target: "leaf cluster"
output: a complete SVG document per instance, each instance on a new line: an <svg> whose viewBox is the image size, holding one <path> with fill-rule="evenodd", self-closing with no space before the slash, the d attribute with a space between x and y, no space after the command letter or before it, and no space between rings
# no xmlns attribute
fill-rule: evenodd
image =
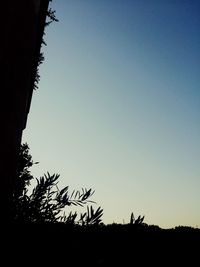
<svg viewBox="0 0 200 267"><path fill-rule="evenodd" d="M130 224L133 225L143 225L143 223L145 216L143 216L139 215L136 219L133 213L132 211L130 219Z"/></svg>
<svg viewBox="0 0 200 267"><path fill-rule="evenodd" d="M55 13L55 10L51 9L53 8L49 8L47 11L46 15L46 19L44 27L44 31L43 33L42 40L41 44L46 46L47 45L44 39L45 34L45 30L47 26L48 26L53 22L58 22L58 18L57 20ZM39 67L44 61L45 60L44 55L44 53L40 51L38 59L37 67L36 72L34 83L34 88L35 90L38 89L38 85L40 80Z"/></svg>
<svg viewBox="0 0 200 267"><path fill-rule="evenodd" d="M69 187L67 186L60 190L58 187L58 180L60 176L59 174L50 175L48 172L38 179L33 177L30 172L30 167L39 162L33 162L32 157L29 153L29 146L26 144L22 144L19 155L18 178L13 196L13 215L15 220L22 222L49 222L53 223L58 222L63 222L69 224L91 225L100 223L103 211L100 207L95 211L92 206L87 206L87 211L79 215L79 219L77 212L72 213L71 210L67 216L64 209L68 206L79 206L83 207L89 203L96 203L90 199L95 192L91 189L82 188L82 190L73 190L71 194L69 191ZM32 179L36 180L36 184L31 193L28 195L28 188Z"/></svg>

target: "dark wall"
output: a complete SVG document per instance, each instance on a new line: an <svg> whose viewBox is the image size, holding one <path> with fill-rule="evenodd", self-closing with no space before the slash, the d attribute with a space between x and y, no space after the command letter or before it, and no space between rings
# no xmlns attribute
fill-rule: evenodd
<svg viewBox="0 0 200 267"><path fill-rule="evenodd" d="M48 1L42 1L43 6L40 5L40 0L30 0L6 1L1 1L1 11L2 17L0 51L1 73L1 118L1 123L0 127L1 131L0 137L1 147L0 167L1 167L0 203L1 213L4 217L4 219L9 218L11 206L11 197L14 184L16 179L17 157L23 130L25 127L33 90L33 85L37 64L39 49L41 45L41 33L44 27L44 21L46 17L46 10L48 6Z"/></svg>

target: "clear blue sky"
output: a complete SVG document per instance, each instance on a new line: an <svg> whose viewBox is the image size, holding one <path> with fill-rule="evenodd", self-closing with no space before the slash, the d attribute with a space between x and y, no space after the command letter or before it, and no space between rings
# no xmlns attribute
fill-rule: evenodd
<svg viewBox="0 0 200 267"><path fill-rule="evenodd" d="M145 215L145 222L167 228L179 225L200 226L200 62L200 2L193 0L84 0L56 0L50 6L55 9L59 23L54 23L47 29L45 38L47 45L43 50L45 54L45 63L40 67L41 80L38 90L34 92L31 108L26 129L22 140L29 143L34 160L41 162L32 169L35 176L40 176L47 171L61 174L59 186L69 185L70 189L93 188L95 192L93 198L104 210L103 222L107 223L118 222L116 223L129 222L131 211L136 215Z"/></svg>

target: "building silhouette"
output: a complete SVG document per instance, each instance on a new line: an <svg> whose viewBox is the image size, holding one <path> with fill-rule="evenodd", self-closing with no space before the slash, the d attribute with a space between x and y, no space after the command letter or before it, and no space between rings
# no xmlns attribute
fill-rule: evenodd
<svg viewBox="0 0 200 267"><path fill-rule="evenodd" d="M14 185L16 180L18 151L21 143L22 133L26 126L27 118L29 112L37 69L40 50L47 12L48 8L49 0L13 0L9 1L3 0L1 3L1 15L2 19L1 28L0 56L1 68L1 124L0 129L1 147L1 156L0 161L1 173L0 196L0 205L2 220L7 223L11 218L11 209L12 205L11 200Z"/></svg>

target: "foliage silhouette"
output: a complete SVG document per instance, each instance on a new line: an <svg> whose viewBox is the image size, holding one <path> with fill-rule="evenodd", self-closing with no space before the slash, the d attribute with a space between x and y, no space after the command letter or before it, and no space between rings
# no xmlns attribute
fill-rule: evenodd
<svg viewBox="0 0 200 267"><path fill-rule="evenodd" d="M69 191L69 187L67 186L60 190L58 187L58 180L60 176L59 174L50 175L48 172L39 178L35 178L36 183L30 194L28 189L31 184L31 182L34 178L30 173L30 169L34 164L38 164L38 162L33 162L32 157L29 153L29 147L27 143L21 145L19 156L18 173L18 180L17 180L13 196L13 216L15 221L22 222L38 222L40 223L49 222L53 223L58 222L62 222L68 224L93 225L101 223L101 218L103 214L103 211L100 206L95 212L92 206L87 206L86 212L82 213L78 216L77 212L70 212L67 216L64 211L64 208L71 205L84 207L83 206L89 203L96 203L90 199L94 192L92 189L83 189L80 191L73 191L70 195Z"/></svg>
<svg viewBox="0 0 200 267"><path fill-rule="evenodd" d="M44 53L42 52L40 52L39 55L37 67L36 72L34 83L34 88L35 90L38 89L38 84L40 80L39 67L44 61L45 60L44 55ZM48 26L53 22L58 22L58 18L57 20L55 13L55 10L54 10L50 8L49 8L46 15L47 19L44 26L46 30L47 25ZM47 45L44 39L45 34L45 30L43 33L42 40L42 45ZM51 0L48 2L52 2Z"/></svg>
<svg viewBox="0 0 200 267"><path fill-rule="evenodd" d="M88 207L86 213L81 213L79 219L77 212L70 212L67 216L63 211L65 207L73 205L78 206L83 206L89 203L95 203L89 199L94 193L94 191L82 188L82 191L73 191L70 195L68 185L61 190L57 187L59 174L50 175L48 172L38 179L36 177L36 186L29 195L28 189L31 184L31 180L35 179L30 172L30 168L39 162L33 162L32 157L29 153L29 148L27 144L22 144L20 148L18 170L17 176L18 178L16 182L13 194L13 215L14 221L27 222L63 222L67 224L71 224L92 225L100 223L103 212L100 206L95 212L92 206ZM40 80L39 67L44 61L44 56L43 52L39 52L39 54L37 66L34 83L34 89L38 89L38 84ZM55 10L48 8L46 15L46 21L44 27L45 29L53 22L57 22L58 20L55 15ZM44 30L42 38L42 45L47 45L44 39L45 32Z"/></svg>
<svg viewBox="0 0 200 267"><path fill-rule="evenodd" d="M198 243L200 235L200 229L179 226L174 229L163 229L154 225L148 225L143 222L144 216L135 217L132 212L129 224L114 224L106 225L100 222L103 211L100 207L95 210L92 206L87 206L86 211L80 214L71 211L65 214L62 209L71 205L83 207L91 202L90 197L95 193L90 189L84 189L70 193L68 185L59 191L58 186L59 174L50 175L49 172L38 179L31 175L30 168L39 162L33 162L32 157L29 153L29 148L27 144L22 144L19 157L18 182L13 195L15 222L31 222L26 229L23 224L17 224L13 231L9 229L10 239L15 241L14 248L19 250L17 254L24 258L25 252L29 253L30 249L29 242L27 242L27 233L31 245L35 250L35 243L38 250L43 252L38 254L37 261L41 262L41 256L45 263L52 263L52 257L49 257L49 251L53 251L54 255L65 255L66 251L70 256L67 262L69 266L71 264L82 265L89 248L89 256L87 260L87 266L111 266L116 265L129 266L132 261L134 255L134 260L144 257L147 261L152 260L152 264L158 263L160 267L160 256L169 265L177 259L179 267L181 259L185 264L185 257L196 262L198 258ZM30 193L28 189L33 179L37 183ZM56 264L61 264L61 257L56 257ZM20 239L22 244L18 246ZM86 227L91 225L96 227Z"/></svg>
<svg viewBox="0 0 200 267"><path fill-rule="evenodd" d="M136 225L144 225L143 220L144 222L144 217L146 216L140 216L139 214L138 218L135 218L133 212L131 214L130 220L130 224L133 225L133 224Z"/></svg>

